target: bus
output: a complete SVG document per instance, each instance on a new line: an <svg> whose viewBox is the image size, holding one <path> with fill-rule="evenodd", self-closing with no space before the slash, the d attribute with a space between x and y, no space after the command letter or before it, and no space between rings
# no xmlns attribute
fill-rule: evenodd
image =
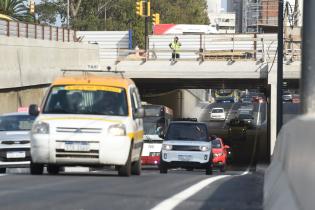
<svg viewBox="0 0 315 210"><path fill-rule="evenodd" d="M142 165L159 165L160 161L160 153L163 141L163 139L159 137L159 133L160 134L165 132L169 124L173 118L173 110L163 105L158 105L148 104L143 106L145 112L145 116L143 120L144 128L143 144L143 148L141 157Z"/></svg>
<svg viewBox="0 0 315 210"><path fill-rule="evenodd" d="M226 102L233 103L240 101L238 100L240 99L238 90L228 89L220 89L215 91L215 101L218 103Z"/></svg>

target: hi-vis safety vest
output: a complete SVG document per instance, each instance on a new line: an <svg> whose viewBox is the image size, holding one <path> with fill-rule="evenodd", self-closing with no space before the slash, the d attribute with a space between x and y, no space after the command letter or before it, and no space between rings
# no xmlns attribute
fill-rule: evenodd
<svg viewBox="0 0 315 210"><path fill-rule="evenodd" d="M173 42L170 44L170 48L174 50L176 54L177 53L178 53L181 46L181 43L179 42Z"/></svg>

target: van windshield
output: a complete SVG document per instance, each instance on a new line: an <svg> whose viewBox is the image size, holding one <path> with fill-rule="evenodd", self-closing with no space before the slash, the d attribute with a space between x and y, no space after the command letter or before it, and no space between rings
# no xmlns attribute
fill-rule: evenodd
<svg viewBox="0 0 315 210"><path fill-rule="evenodd" d="M105 86L81 85L69 85L65 86L55 86L51 88L50 92L44 107L43 113L50 114L82 114L103 115L124 116L128 116L128 108L125 89L121 88Z"/></svg>

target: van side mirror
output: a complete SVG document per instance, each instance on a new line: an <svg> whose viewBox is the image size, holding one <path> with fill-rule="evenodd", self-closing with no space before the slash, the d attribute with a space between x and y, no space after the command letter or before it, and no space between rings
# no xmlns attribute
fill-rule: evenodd
<svg viewBox="0 0 315 210"><path fill-rule="evenodd" d="M145 116L145 112L143 108L140 108L136 110L134 114L134 118L143 118Z"/></svg>
<svg viewBox="0 0 315 210"><path fill-rule="evenodd" d="M39 108L38 105L34 104L31 104L29 107L29 114L32 116L38 116L40 111L39 112Z"/></svg>

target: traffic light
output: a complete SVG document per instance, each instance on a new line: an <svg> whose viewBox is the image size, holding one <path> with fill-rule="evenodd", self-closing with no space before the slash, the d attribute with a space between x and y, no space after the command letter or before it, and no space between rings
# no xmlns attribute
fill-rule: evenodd
<svg viewBox="0 0 315 210"><path fill-rule="evenodd" d="M35 2L32 0L30 2L29 12L32 14L36 13L35 12Z"/></svg>
<svg viewBox="0 0 315 210"><path fill-rule="evenodd" d="M136 5L136 14L140 16L143 16L143 1L141 0L137 0Z"/></svg>
<svg viewBox="0 0 315 210"><path fill-rule="evenodd" d="M152 22L154 25L159 24L160 24L160 14L158 13L154 13L152 16Z"/></svg>

